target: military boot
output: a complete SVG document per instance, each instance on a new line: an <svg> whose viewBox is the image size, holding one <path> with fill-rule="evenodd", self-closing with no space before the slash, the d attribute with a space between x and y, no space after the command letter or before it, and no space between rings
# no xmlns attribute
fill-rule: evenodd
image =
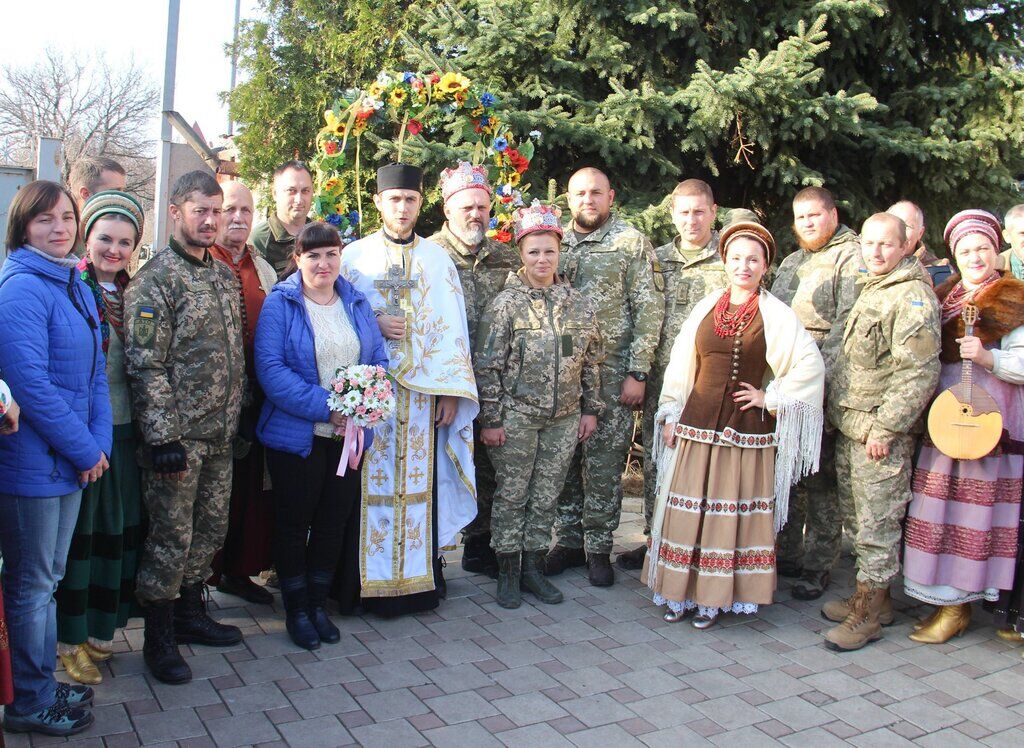
<svg viewBox="0 0 1024 748"><path fill-rule="evenodd" d="M610 562L610 554L606 553L602 554L593 553L589 553L585 556L588 568L588 578L592 586L605 587L612 586L614 582L614 571Z"/></svg>
<svg viewBox="0 0 1024 748"><path fill-rule="evenodd" d="M484 574L492 578L496 578L498 573L498 566L495 554L491 546L491 534L479 535L466 536L461 564L463 569L468 572Z"/></svg>
<svg viewBox="0 0 1024 748"><path fill-rule="evenodd" d="M882 638L882 633L879 616L889 589L874 587L864 582L858 581L856 591L850 602L850 612L842 622L825 633L826 645L833 650L850 651L859 649L871 642Z"/></svg>
<svg viewBox="0 0 1024 748"><path fill-rule="evenodd" d="M496 594L496 600L501 607L511 609L520 607L521 601L520 579L521 575L521 553L501 553L496 556L498 564L498 576Z"/></svg>
<svg viewBox="0 0 1024 748"><path fill-rule="evenodd" d="M308 616L316 630L322 643L337 643L340 639L340 631L331 621L325 610L326 601L333 577L333 572L329 570L307 570L307 608Z"/></svg>
<svg viewBox="0 0 1024 748"><path fill-rule="evenodd" d="M546 554L543 572L546 576L553 576L561 574L567 568L586 566L586 554L582 548L569 548L557 545Z"/></svg>
<svg viewBox="0 0 1024 748"><path fill-rule="evenodd" d="M523 552L522 559L521 589L530 592L544 604L555 604L563 602L563 593L542 574L542 562L544 551L539 552Z"/></svg>
<svg viewBox="0 0 1024 748"><path fill-rule="evenodd" d="M620 568L628 570L637 570L642 569L647 552L647 546L645 544L633 550L621 553L616 557L616 563Z"/></svg>
<svg viewBox="0 0 1024 748"><path fill-rule="evenodd" d="M193 677L190 668L181 655L175 639L174 618L174 602L170 600L163 600L144 603L144 662L154 678L164 683L179 684L190 681Z"/></svg>
<svg viewBox="0 0 1024 748"><path fill-rule="evenodd" d="M183 585L180 589L180 596L174 603L174 630L177 642L181 644L199 644L209 646L230 646L241 642L243 637L238 627L218 623L208 615L206 602L204 595L206 587L203 581L188 585Z"/></svg>
<svg viewBox="0 0 1024 748"><path fill-rule="evenodd" d="M318 631L309 615L309 599L306 576L283 578L279 577L281 594L286 614L286 629L294 644L307 650L314 650L320 648L321 642Z"/></svg>
<svg viewBox="0 0 1024 748"><path fill-rule="evenodd" d="M821 616L827 620L837 623L842 622L850 613L853 596L849 598L829 601L824 604L820 612ZM878 619L881 626L891 626L894 622L894 615L890 593L887 587Z"/></svg>

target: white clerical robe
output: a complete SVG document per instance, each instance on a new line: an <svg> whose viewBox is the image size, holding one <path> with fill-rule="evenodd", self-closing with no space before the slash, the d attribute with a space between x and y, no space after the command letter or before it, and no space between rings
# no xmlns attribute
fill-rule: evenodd
<svg viewBox="0 0 1024 748"><path fill-rule="evenodd" d="M376 430L374 440L364 459L360 543L360 573L363 597L388 597L434 590L433 561L439 550L432 545L432 522L437 521L438 546L448 546L476 514L475 472L473 462L473 422L479 409L472 366L462 288L454 265L441 246L418 237L407 246L388 242L379 231L346 247L342 255L342 274L367 297L374 309L383 311L392 299L377 282L389 279L389 267L399 266L403 273L391 277L411 282L411 288L399 290L408 323L404 340L388 342L390 373L397 382L397 411L394 419ZM452 425L433 429L438 396L449 395L459 398L457 412ZM436 472L437 518L432 516Z"/></svg>

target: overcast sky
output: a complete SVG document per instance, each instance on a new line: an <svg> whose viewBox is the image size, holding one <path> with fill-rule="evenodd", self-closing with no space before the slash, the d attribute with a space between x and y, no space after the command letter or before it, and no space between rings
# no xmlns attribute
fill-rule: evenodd
<svg viewBox="0 0 1024 748"><path fill-rule="evenodd" d="M167 11L167 0L52 0L42 3L20 0L0 0L0 8L5 34L0 46L0 65L24 65L36 61L48 45L68 53L89 53L101 49L113 64L134 57L158 88L162 85ZM235 0L181 0L176 85L174 106L190 123L198 122L208 140L227 131L227 110L219 102L218 95L230 86L230 61L224 54L224 44L232 40ZM241 18L256 16L259 11L259 0L241 0ZM159 137L158 112L154 112L153 126L154 139Z"/></svg>

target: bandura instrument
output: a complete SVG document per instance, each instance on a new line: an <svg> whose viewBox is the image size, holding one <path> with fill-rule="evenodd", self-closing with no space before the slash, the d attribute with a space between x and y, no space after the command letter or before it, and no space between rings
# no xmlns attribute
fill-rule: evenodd
<svg viewBox="0 0 1024 748"><path fill-rule="evenodd" d="M1002 433L1002 417L997 404L988 392L972 382L973 362L965 359L962 363L961 382L938 394L929 411L927 424L929 436L934 445L944 454L954 459L967 460L978 459L987 455L997 446ZM961 313L965 324L965 336L971 336L978 317L978 308L973 304L966 304Z"/></svg>

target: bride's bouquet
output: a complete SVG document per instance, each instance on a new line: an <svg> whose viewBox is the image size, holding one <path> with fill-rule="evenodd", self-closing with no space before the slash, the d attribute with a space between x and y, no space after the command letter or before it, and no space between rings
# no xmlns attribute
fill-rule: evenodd
<svg viewBox="0 0 1024 748"><path fill-rule="evenodd" d="M345 444L338 470L338 475L344 475L347 467L357 467L363 451L363 428L377 428L392 418L396 408L396 400L391 380L383 367L368 365L353 365L342 369L338 368L330 383L330 392L327 403L330 410L345 415L348 421L344 430L336 429L336 438L344 437Z"/></svg>

